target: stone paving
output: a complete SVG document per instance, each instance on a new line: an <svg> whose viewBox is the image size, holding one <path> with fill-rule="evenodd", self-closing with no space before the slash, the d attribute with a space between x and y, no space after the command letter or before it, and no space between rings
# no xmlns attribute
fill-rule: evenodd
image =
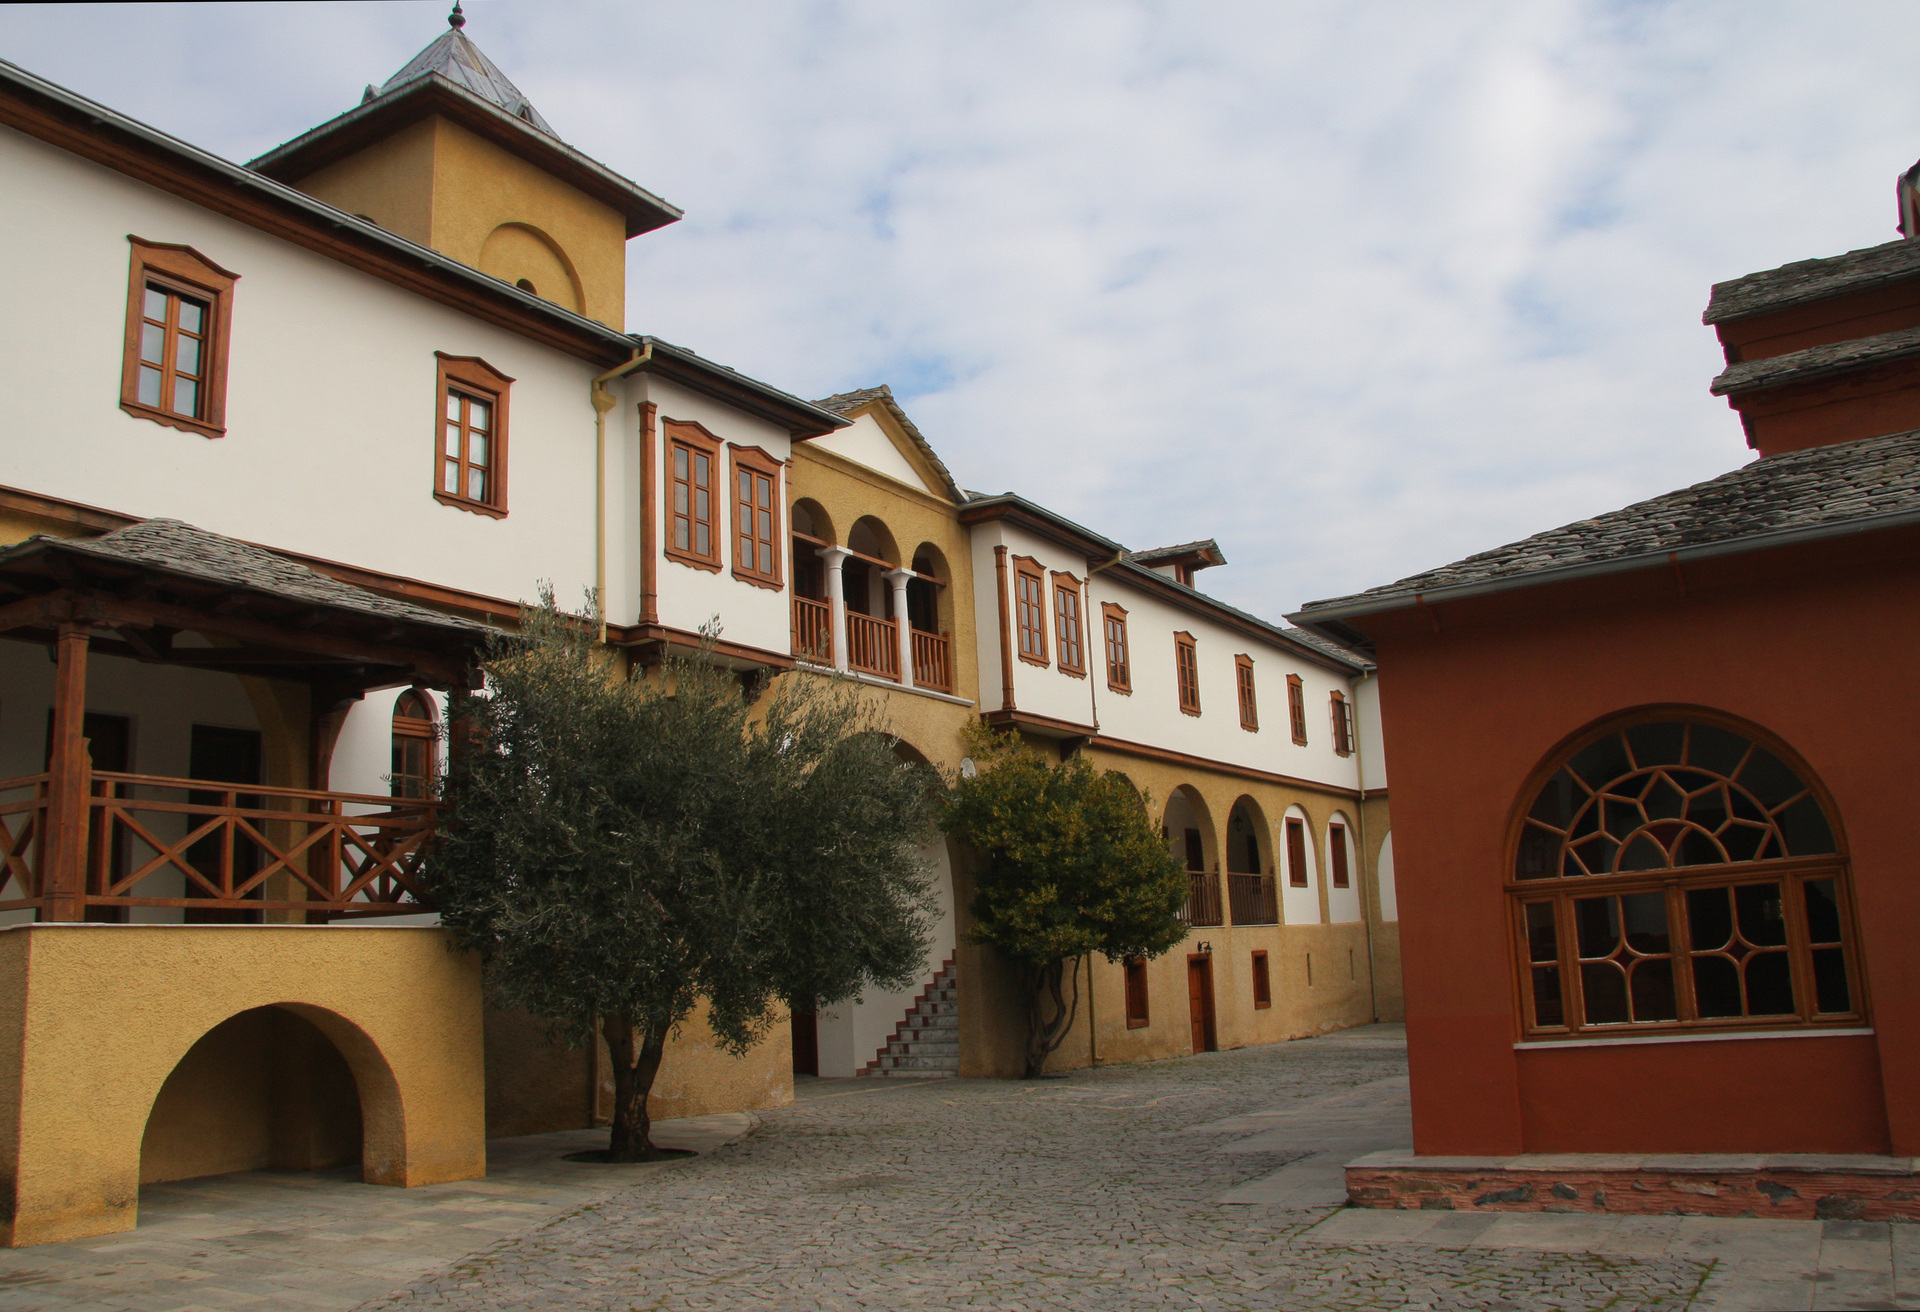
<svg viewBox="0 0 1920 1312"><path fill-rule="evenodd" d="M146 1189L135 1233L0 1253L0 1310L90 1308L174 1312L206 1308L539 1309L626 1312L708 1309L1436 1309L1629 1309L1920 1308L1920 1226L1833 1222L1372 1211L1339 1208L1338 1166L1347 1156L1407 1142L1404 1044L1396 1027L1378 1026L1325 1038L1041 1081L802 1081L796 1106L767 1114L752 1135L743 1116L676 1128L706 1155L667 1164L616 1168L560 1161L599 1132L494 1142L489 1180L406 1191L360 1185L344 1173L251 1174Z"/></svg>

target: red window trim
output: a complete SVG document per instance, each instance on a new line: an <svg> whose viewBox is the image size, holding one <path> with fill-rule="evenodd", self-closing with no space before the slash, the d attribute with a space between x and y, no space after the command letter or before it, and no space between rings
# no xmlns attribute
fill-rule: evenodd
<svg viewBox="0 0 1920 1312"><path fill-rule="evenodd" d="M747 447L729 443L729 472L728 491L732 514L733 575L754 586L775 590L783 588L782 561L788 547L783 538L781 509L784 499L785 463L758 446ZM772 521L771 555L772 571L764 573L755 568L751 558L744 566L740 558L741 539L746 536L741 527L742 503L739 496L739 477L742 472L769 478L772 485L771 517Z"/></svg>
<svg viewBox="0 0 1920 1312"><path fill-rule="evenodd" d="M1080 678L1087 677L1086 654L1087 636L1085 596L1081 583L1070 574L1056 571L1052 575L1054 586L1053 601L1057 668L1063 673ZM1074 600L1074 624L1078 635L1070 643L1066 631L1066 619L1061 610L1061 597L1069 594ZM1069 651L1075 652L1075 659L1069 663Z"/></svg>
<svg viewBox="0 0 1920 1312"><path fill-rule="evenodd" d="M1332 821L1328 825L1329 845L1330 887L1340 889L1351 888L1351 874L1347 846L1347 825L1340 821Z"/></svg>
<svg viewBox="0 0 1920 1312"><path fill-rule="evenodd" d="M1181 631L1174 634L1177 691L1181 713L1197 717L1201 714L1196 638L1190 633Z"/></svg>
<svg viewBox="0 0 1920 1312"><path fill-rule="evenodd" d="M1130 653L1127 631L1127 611L1118 604L1102 602L1102 629L1103 653L1107 668L1107 686L1111 691L1125 695L1132 695ZM1109 625L1117 626L1117 643L1109 629ZM1117 645L1119 660L1115 663L1114 650ZM1116 667L1120 677L1115 679Z"/></svg>
<svg viewBox="0 0 1920 1312"><path fill-rule="evenodd" d="M494 518L504 518L507 514L509 431L509 393L514 379L501 373L479 357L450 355L436 350L435 415L432 446L434 498L442 504ZM490 494L484 501L442 490L442 453L446 399L449 389L478 394L492 406L491 465Z"/></svg>
<svg viewBox="0 0 1920 1312"><path fill-rule="evenodd" d="M1330 711L1333 748L1337 756L1344 757L1351 756L1353 751L1353 725L1350 706L1340 690L1333 690L1330 694Z"/></svg>
<svg viewBox="0 0 1920 1312"><path fill-rule="evenodd" d="M1236 670L1236 688L1239 702L1240 726L1244 731L1255 732L1259 730L1253 660L1248 654L1237 654L1235 658Z"/></svg>
<svg viewBox="0 0 1920 1312"><path fill-rule="evenodd" d="M1012 560L1014 571L1014 633L1016 655L1026 663L1045 667L1050 665L1047 646L1047 603L1046 572L1040 562L1030 557L1014 556ZM1031 604L1022 594L1022 580L1032 582L1034 595ZM1031 630L1037 655L1028 653L1025 638ZM1034 619L1030 629L1028 622L1030 613Z"/></svg>
<svg viewBox="0 0 1920 1312"><path fill-rule="evenodd" d="M218 266L190 246L155 242L128 234L131 249L127 316L120 407L132 416L210 438L221 438L225 432L225 404L233 290L240 276ZM149 281L208 303L209 330L205 336L202 404L198 416L180 415L137 400L144 293Z"/></svg>
<svg viewBox="0 0 1920 1312"><path fill-rule="evenodd" d="M667 558L696 569L717 573L722 569L720 496L732 497L732 488L722 486L720 454L725 442L697 422L663 419L660 423L664 448L663 473L664 478L663 553ZM709 489L708 516L704 521L695 518L691 483L687 518L689 522L689 548L674 546L675 522L678 516L673 495L675 480L673 455L676 447L684 447L689 451L690 473L693 453L705 453L709 458L714 477ZM698 541L692 527L702 522L708 525L711 554L702 555L691 545Z"/></svg>
<svg viewBox="0 0 1920 1312"><path fill-rule="evenodd" d="M1269 954L1264 950L1254 950L1252 954L1253 1005L1255 1009L1269 1009L1272 1005L1272 996Z"/></svg>
<svg viewBox="0 0 1920 1312"><path fill-rule="evenodd" d="M1309 846L1307 841L1306 822L1299 816L1282 817L1286 846L1288 886L1294 888L1306 888L1311 886L1308 857Z"/></svg>

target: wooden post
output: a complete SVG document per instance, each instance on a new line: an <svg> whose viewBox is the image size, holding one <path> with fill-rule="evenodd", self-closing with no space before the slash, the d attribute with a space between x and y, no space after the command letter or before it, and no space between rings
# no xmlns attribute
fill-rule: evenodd
<svg viewBox="0 0 1920 1312"><path fill-rule="evenodd" d="M89 631L85 624L61 623L56 641L57 664L46 820L49 839L42 882L42 920L76 923L85 919L86 854L91 784L90 761L84 731Z"/></svg>

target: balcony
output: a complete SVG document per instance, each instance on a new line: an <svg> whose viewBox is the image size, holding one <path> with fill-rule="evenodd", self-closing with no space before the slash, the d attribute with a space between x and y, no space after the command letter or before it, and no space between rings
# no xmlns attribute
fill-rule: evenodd
<svg viewBox="0 0 1920 1312"><path fill-rule="evenodd" d="M850 611L846 616L848 664L851 669L878 677L897 681L899 677L899 647L895 621L878 619Z"/></svg>
<svg viewBox="0 0 1920 1312"><path fill-rule="evenodd" d="M850 611L846 614L845 668L880 679L901 682L898 619L883 619ZM826 602L797 595L792 598L792 649L794 657L819 666L837 665L831 605ZM912 686L951 695L954 688L952 644L950 635L909 629Z"/></svg>
<svg viewBox="0 0 1920 1312"><path fill-rule="evenodd" d="M792 633L793 655L800 659L823 665L832 665L834 661L834 648L830 604L797 595L793 599Z"/></svg>
<svg viewBox="0 0 1920 1312"><path fill-rule="evenodd" d="M1189 870L1188 874L1189 882L1189 895L1182 914L1188 924L1199 928L1223 925L1218 879L1208 872Z"/></svg>
<svg viewBox="0 0 1920 1312"><path fill-rule="evenodd" d="M953 690L950 638L946 635L920 631L916 629L911 631L914 681L916 686L950 694Z"/></svg>
<svg viewBox="0 0 1920 1312"><path fill-rule="evenodd" d="M50 773L0 780L0 862L22 896L0 901L0 910L34 909L42 920L57 918L52 903L64 899L90 919L120 918L129 907L179 908L191 913L316 912L324 918L411 913L430 910L422 890L422 861L441 805L434 801L95 771L81 761L77 782L86 806L80 832L56 822L63 808ZM81 871L80 889L59 889L47 876L64 865ZM154 886L179 887L179 895L153 895Z"/></svg>
<svg viewBox="0 0 1920 1312"><path fill-rule="evenodd" d="M1234 925L1271 925L1279 923L1278 893L1276 879L1271 875L1239 873L1229 873L1227 877L1230 911Z"/></svg>

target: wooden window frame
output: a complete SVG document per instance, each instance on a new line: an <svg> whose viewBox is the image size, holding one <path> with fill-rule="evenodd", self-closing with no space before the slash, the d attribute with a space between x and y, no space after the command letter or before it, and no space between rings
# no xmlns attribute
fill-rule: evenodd
<svg viewBox="0 0 1920 1312"><path fill-rule="evenodd" d="M1115 603L1102 603L1102 626L1103 652L1107 669L1107 685L1109 690L1124 695L1132 695L1130 653L1127 631L1127 611ZM1117 663L1114 658L1116 647L1119 658Z"/></svg>
<svg viewBox="0 0 1920 1312"><path fill-rule="evenodd" d="M746 447L729 443L728 491L732 514L733 576L752 585L777 591L783 589L782 558L786 553L782 531L782 508L784 501L785 463L760 447ZM770 511L773 537L768 542L773 570L761 573L751 558L744 566L739 556L743 537L751 536L758 547L757 526L750 523L746 532L741 529L742 503L739 493L739 479L742 473L768 478L772 488Z"/></svg>
<svg viewBox="0 0 1920 1312"><path fill-rule="evenodd" d="M1283 816L1283 834L1286 847L1288 886L1292 888L1311 888L1311 881L1308 857L1309 846L1305 820L1297 816Z"/></svg>
<svg viewBox="0 0 1920 1312"><path fill-rule="evenodd" d="M1270 1009L1272 1005L1271 977L1268 951L1255 949L1251 954L1252 962L1252 986L1253 1008L1258 1009Z"/></svg>
<svg viewBox="0 0 1920 1312"><path fill-rule="evenodd" d="M1297 673L1287 675L1290 725L1292 740L1295 745L1306 746L1308 742L1303 680Z"/></svg>
<svg viewBox="0 0 1920 1312"><path fill-rule="evenodd" d="M1180 709L1183 714L1198 717L1202 714L1198 674L1197 641L1190 632L1178 631L1174 634L1176 683Z"/></svg>
<svg viewBox="0 0 1920 1312"><path fill-rule="evenodd" d="M1831 798L1812 769L1785 745L1745 723L1696 711L1660 710L1623 718L1570 744L1533 773L1521 795L1508 839L1505 882L1514 968L1515 1011L1522 1041L1583 1040L1598 1043L1649 1036L1777 1034L1871 1026L1872 1010L1852 889L1850 854ZM1541 874L1530 871L1526 841L1536 825L1555 833L1537 814L1549 787L1604 740L1656 722L1718 729L1738 736L1793 774L1802 790L1793 802L1773 807L1772 817L1811 797L1828 826L1833 851L1567 875L1568 852L1580 842L1555 844ZM1727 950L1697 947L1690 894L1722 890L1731 898L1729 944L1748 944L1735 969L1744 978L1750 958L1771 952L1785 957L1795 1011L1733 1016L1701 1016L1695 981L1696 958L1723 956ZM1623 956L1635 972L1640 958L1665 959L1674 997L1674 1018L1586 1021L1587 965L1604 968ZM1632 943L1630 932L1616 935L1614 951L1605 957L1585 955L1576 902L1650 895L1662 897L1668 948L1663 954ZM1633 761L1622 779L1573 785L1591 797L1624 797L1635 775L1671 769L1718 780L1697 792L1733 785L1747 758L1733 770L1719 770L1690 756L1686 765ZM1754 944L1734 890L1767 885L1779 889L1782 942ZM1814 953L1839 950L1849 1010L1821 1012ZM1831 880L1838 939L1813 939L1808 915L1806 885ZM1560 1023L1540 1023L1536 975L1550 970L1557 982ZM1735 823L1778 824L1777 818L1762 822L1736 803L1725 812ZM1551 931L1550 957L1540 955L1533 930ZM1543 925L1530 925L1529 908L1547 907ZM1639 841L1630 833L1619 834L1621 849ZM1639 1004L1629 983L1629 1009ZM1656 781L1648 796L1666 786Z"/></svg>
<svg viewBox="0 0 1920 1312"><path fill-rule="evenodd" d="M507 516L510 387L514 381L478 357L458 356L436 351L436 375L433 456L433 496L441 504L497 519ZM492 421L489 496L483 500L445 491L442 484L442 467L446 401L449 391L478 394L492 406ZM461 457L462 488L465 484L466 461Z"/></svg>
<svg viewBox="0 0 1920 1312"><path fill-rule="evenodd" d="M425 768L422 777L423 790L418 796L422 798L429 797L432 783L440 775L438 713L431 696L422 688L405 689L395 700L395 708L391 718L391 736L397 748L400 739L411 739L425 742L424 762ZM399 706L407 697L418 697L427 708L429 715L425 720L399 715ZM401 776L396 769L391 774L391 785L397 785ZM393 797L413 798L412 793L392 792Z"/></svg>
<svg viewBox="0 0 1920 1312"><path fill-rule="evenodd" d="M662 469L664 478L663 553L667 558L695 569L717 573L724 567L721 550L723 517L720 512L720 498L733 496L732 485L722 486L721 479L723 440L697 422L663 419L660 423L664 453ZM674 455L679 446L689 451L688 548L675 546L674 536L676 520L680 518L673 495L676 483ZM709 490L708 517L703 521L695 515L692 461L696 453L707 454L714 477ZM693 547L697 540L696 526L704 521L709 528L710 554L701 554Z"/></svg>
<svg viewBox="0 0 1920 1312"><path fill-rule="evenodd" d="M1086 677L1086 611L1084 594L1081 583L1070 574L1056 571L1052 573L1054 591L1053 600L1057 668L1063 673L1078 678ZM1073 613L1071 619L1073 634L1068 635L1069 617L1065 614L1064 600L1071 597Z"/></svg>
<svg viewBox="0 0 1920 1312"><path fill-rule="evenodd" d="M1247 654L1237 654L1235 658L1236 672L1236 685L1239 703L1240 727L1245 731L1258 733L1259 729L1253 659Z"/></svg>
<svg viewBox="0 0 1920 1312"><path fill-rule="evenodd" d="M1047 647L1048 605L1045 568L1032 557L1014 556L1012 560L1014 575L1014 639L1019 660L1045 668L1051 665ZM1034 595L1031 603L1022 594L1022 582L1031 583ZM1028 652L1026 639L1031 631L1037 655ZM1028 620L1031 614L1033 621L1030 627Z"/></svg>
<svg viewBox="0 0 1920 1312"><path fill-rule="evenodd" d="M1351 873L1347 845L1348 826L1342 821L1332 821L1328 824L1330 888L1347 889L1351 888Z"/></svg>
<svg viewBox="0 0 1920 1312"><path fill-rule="evenodd" d="M1337 756L1344 758L1353 755L1354 725L1352 715L1352 706L1338 689L1331 691L1329 703L1333 750Z"/></svg>
<svg viewBox="0 0 1920 1312"><path fill-rule="evenodd" d="M1125 1004L1126 1026L1129 1030L1150 1026L1150 1004L1148 966L1144 958L1125 958L1123 980Z"/></svg>
<svg viewBox="0 0 1920 1312"><path fill-rule="evenodd" d="M209 438L221 438L225 432L225 407L233 293L239 275L218 266L190 246L155 242L128 234L131 252L120 408L132 416ZM199 413L189 417L139 401L138 395L144 295L150 281L170 291L208 303L208 330L203 337L203 372Z"/></svg>

